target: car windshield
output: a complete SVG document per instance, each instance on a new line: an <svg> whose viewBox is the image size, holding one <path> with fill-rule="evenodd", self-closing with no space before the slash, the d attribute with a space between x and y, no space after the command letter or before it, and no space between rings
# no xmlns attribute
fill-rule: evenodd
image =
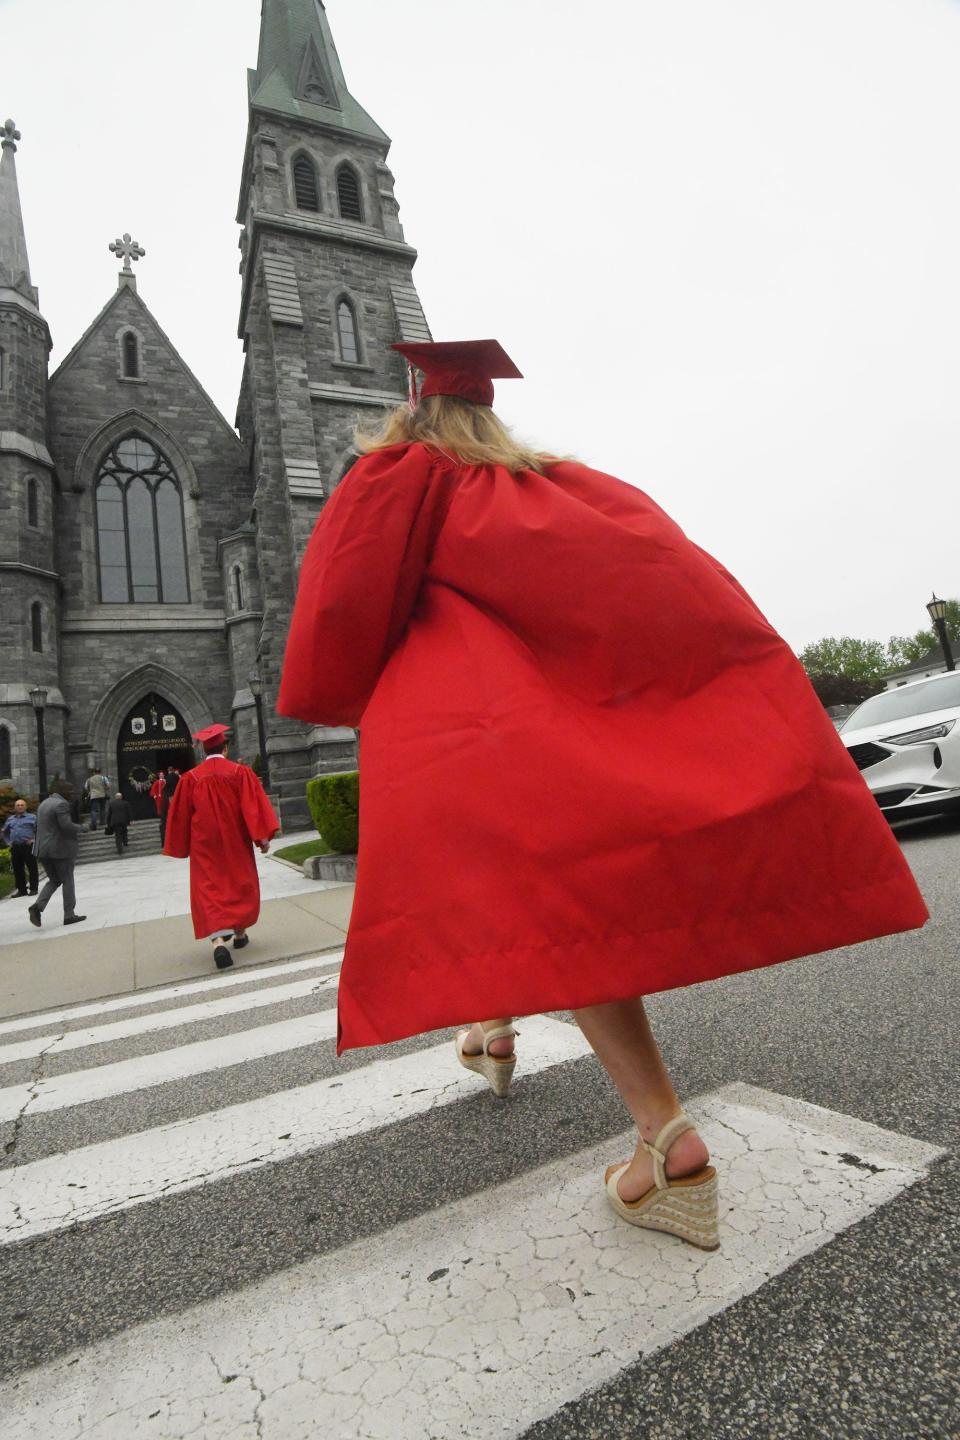
<svg viewBox="0 0 960 1440"><path fill-rule="evenodd" d="M939 677L920 683L884 692L865 701L848 717L841 729L852 730L960 705L960 673Z"/></svg>

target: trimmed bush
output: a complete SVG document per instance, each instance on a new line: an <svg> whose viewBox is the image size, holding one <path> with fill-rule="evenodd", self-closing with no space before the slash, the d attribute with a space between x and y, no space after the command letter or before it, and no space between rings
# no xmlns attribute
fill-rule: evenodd
<svg viewBox="0 0 960 1440"><path fill-rule="evenodd" d="M0 876L12 873L12 866L11 851L7 848L0 848Z"/></svg>
<svg viewBox="0 0 960 1440"><path fill-rule="evenodd" d="M353 854L358 850L359 816L359 773L357 771L320 776L307 782L306 793L313 821L320 835L333 852Z"/></svg>

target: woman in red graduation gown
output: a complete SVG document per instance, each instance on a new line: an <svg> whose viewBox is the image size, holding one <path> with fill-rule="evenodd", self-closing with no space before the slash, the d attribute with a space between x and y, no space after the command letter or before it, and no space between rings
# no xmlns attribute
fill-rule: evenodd
<svg viewBox="0 0 960 1440"><path fill-rule="evenodd" d="M511 1016L569 1008L616 1084L641 1132L636 1155L607 1176L609 1203L631 1223L670 1230L708 1248L716 1244L716 1181L700 1136L682 1113L646 1020L641 996L920 926L928 914L900 850L796 659L735 580L640 490L576 462L555 460L520 447L492 412L493 378L519 374L495 342L395 347L427 375L418 401L392 415L330 499L307 546L287 649L278 710L309 722L361 726L361 843L355 901L341 979L339 1049L370 1045L484 1016L497 1016L457 1036L459 1058L504 1094L514 1065Z"/></svg>
<svg viewBox="0 0 960 1440"><path fill-rule="evenodd" d="M248 945L247 929L258 920L260 904L259 879L252 846L267 852L270 840L279 830L279 822L258 778L248 767L230 762L225 751L229 728L218 723L194 735L206 751L203 763L182 775L174 791L167 814L164 854L190 858L190 898L195 937L213 941L216 968L227 969L234 963L225 942L232 936L235 950Z"/></svg>

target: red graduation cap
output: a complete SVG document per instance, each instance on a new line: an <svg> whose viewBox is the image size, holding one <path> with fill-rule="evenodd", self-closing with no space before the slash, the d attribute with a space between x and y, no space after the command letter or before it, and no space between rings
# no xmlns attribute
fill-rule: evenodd
<svg viewBox="0 0 960 1440"><path fill-rule="evenodd" d="M524 377L496 339L472 341L396 344L392 347L425 374L420 398L436 395L454 396L485 406L492 406L494 395L493 379ZM411 384L411 404L415 403L416 391Z"/></svg>
<svg viewBox="0 0 960 1440"><path fill-rule="evenodd" d="M200 731L195 733L192 738L202 743L206 749L208 742L218 743L222 741L230 732L230 727L218 723L207 727Z"/></svg>

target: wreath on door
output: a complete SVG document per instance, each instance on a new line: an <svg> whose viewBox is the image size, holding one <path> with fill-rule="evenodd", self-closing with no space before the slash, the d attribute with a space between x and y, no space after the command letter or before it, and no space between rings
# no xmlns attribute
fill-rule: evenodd
<svg viewBox="0 0 960 1440"><path fill-rule="evenodd" d="M146 766L138 765L131 768L128 775L128 781L137 793L148 793L156 777Z"/></svg>

